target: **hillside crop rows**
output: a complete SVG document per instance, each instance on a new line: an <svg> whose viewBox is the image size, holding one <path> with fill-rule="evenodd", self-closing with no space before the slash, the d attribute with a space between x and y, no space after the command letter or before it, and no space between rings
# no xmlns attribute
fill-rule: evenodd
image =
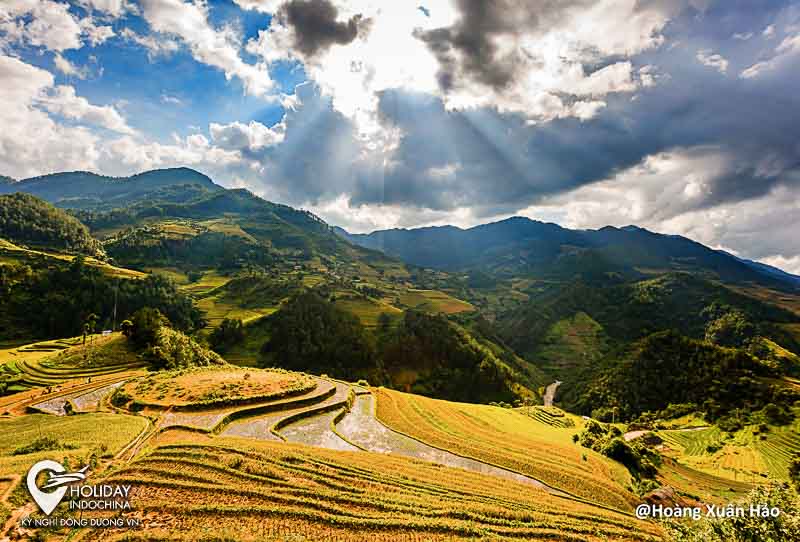
<svg viewBox="0 0 800 542"><path fill-rule="evenodd" d="M555 497L537 489L494 478L397 457L361 452L334 452L318 448L217 438L210 445L191 444L182 436L174 436L137 461L113 473L107 482L134 485L133 507L151 524L145 534L86 531L77 540L146 539L197 540L209 535L260 540L286 540L289 535L299 540L362 541L526 540L553 539L569 541L622 540L656 540L661 534L657 527L622 514Z"/></svg>
<svg viewBox="0 0 800 542"><path fill-rule="evenodd" d="M531 476L568 493L623 510L629 510L636 499L625 487L628 475L624 468L597 454L588 452L574 444L571 439L574 430L554 428L538 422L517 411L495 407L441 401L380 388L377 392L377 415L381 422L396 430L412 436L434 446Z"/></svg>

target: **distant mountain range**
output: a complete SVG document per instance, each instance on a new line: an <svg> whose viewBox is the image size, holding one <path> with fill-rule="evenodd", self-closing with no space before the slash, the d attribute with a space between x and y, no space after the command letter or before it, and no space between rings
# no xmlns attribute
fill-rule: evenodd
<svg viewBox="0 0 800 542"><path fill-rule="evenodd" d="M216 191L224 189L217 185L207 176L189 168L174 168L149 171L128 177L108 177L85 171L57 173L15 181L7 177L0 179L0 194L18 192L31 194L61 207L78 208L110 208L123 205L145 196L151 197L172 187L190 185L206 191Z"/></svg>
<svg viewBox="0 0 800 542"><path fill-rule="evenodd" d="M451 226L384 230L366 234L351 234L338 227L336 232L353 243L394 256L410 264L449 271L486 272L498 277L524 275L564 279L573 276L607 276L614 273L628 278L675 271L687 271L729 282L753 282L774 287L800 288L800 278L768 265L742 259L725 252L712 249L682 236L658 234L635 226L617 228L608 226L597 230L572 230L550 223L545 223L522 217L513 217L508 219L467 229Z"/></svg>
<svg viewBox="0 0 800 542"><path fill-rule="evenodd" d="M619 277L628 280L667 272L686 271L708 278L737 283L750 282L777 288L800 289L800 278L768 265L739 258L726 252L715 250L681 236L658 234L635 226L607 227L596 230L573 230L521 217L512 218L467 229L451 226L384 230L366 234L351 234L340 228L331 228L337 235L358 246L382 252L414 266L469 273L478 281L482 273L498 279L525 276L563 280ZM288 235L287 224L299 229L289 236L330 235L330 227L313 215L284 206L270 203L244 191L226 190L201 173L189 168L152 170L124 178L107 177L88 172L63 172L16 181L0 176L0 194L23 192L34 195L59 207L77 210L78 216L94 229L102 222L118 222L117 226L138 224L144 217L156 215L196 219L216 217L231 213L262 223L267 216L281 224L279 238ZM325 252L342 250L328 239ZM310 243L304 240L298 246L320 246L320 239ZM128 208L124 217L109 212ZM266 235L279 245L283 244L273 233Z"/></svg>

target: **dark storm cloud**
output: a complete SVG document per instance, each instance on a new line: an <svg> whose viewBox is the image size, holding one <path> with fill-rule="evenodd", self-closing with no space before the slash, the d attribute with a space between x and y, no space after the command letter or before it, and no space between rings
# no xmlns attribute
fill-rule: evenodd
<svg viewBox="0 0 800 542"><path fill-rule="evenodd" d="M387 128L394 127L402 137L389 158L377 152L365 155L352 121L330 109L330 103L307 84L302 107L288 115L286 140L270 152L265 179L286 194L289 203L324 202L343 194L351 198L351 204L389 204L445 211L467 206L478 216L513 213L547 197L612 177L657 153L677 150L691 156L707 153L725 156L724 166L713 171L707 180L709 190L700 197L663 208L665 214L760 197L779 184L800 186L800 83L800 54L788 58L755 79L741 79L739 73L775 49L793 22L776 9L761 15L754 33L767 21L781 20L780 33L771 41L756 37L749 41L735 40L731 34L749 29L739 11L730 14L720 2L699 18L693 12L671 23L665 47L633 59L634 69L653 64L661 75L655 86L630 94L608 96L608 106L591 120L565 118L530 126L521 115L502 114L490 108L447 112L440 98L397 90L381 93L379 104L380 119ZM700 63L695 56L699 49L711 48L731 62L727 75ZM729 25L724 38L712 39L704 29Z"/></svg>
<svg viewBox="0 0 800 542"><path fill-rule="evenodd" d="M338 21L338 8L328 0L292 0L282 5L279 14L280 19L294 30L295 42L295 48L307 57L311 57L322 51L326 50L333 45L345 45L356 39L360 32L368 29L369 21L358 14L345 21Z"/></svg>
<svg viewBox="0 0 800 542"><path fill-rule="evenodd" d="M709 192L699 199L675 204L699 208L760 197L779 184L800 184L800 99L795 90L800 87L800 54L785 59L779 66L754 79L742 79L737 75L759 58L760 50L774 48L781 39L781 35L770 44L754 43L746 47L728 38L712 46L730 58L731 70L727 76L699 63L695 57L698 47L708 47L710 42L686 43L673 49L665 48L637 59L639 64L655 64L664 75L655 87L641 90L634 101L629 94L608 98L608 107L588 122L568 117L531 127L520 118L487 109L461 112L446 111L440 100L396 91L384 93L379 104L384 122L395 126L404 134L391 165L374 179L363 175L353 196L354 204L389 203L444 210L467 206L487 215L518 211L542 198L611 177L654 154L677 149L703 148L704 152L723 154L728 162L709 179ZM707 12L703 25L715 26L726 12ZM451 167L452 176L440 174Z"/></svg>
<svg viewBox="0 0 800 542"><path fill-rule="evenodd" d="M446 92L462 84L477 82L498 90L508 86L520 71L520 67L525 60L519 50L502 53L498 50L495 39L502 36L514 38L523 31L527 34L534 34L545 21L554 25L567 9L581 3L580 0L563 1L545 0L534 2L527 0L500 0L489 2L482 0L457 0L460 18L453 26L417 32L417 37L425 42L440 64L438 78L441 89Z"/></svg>

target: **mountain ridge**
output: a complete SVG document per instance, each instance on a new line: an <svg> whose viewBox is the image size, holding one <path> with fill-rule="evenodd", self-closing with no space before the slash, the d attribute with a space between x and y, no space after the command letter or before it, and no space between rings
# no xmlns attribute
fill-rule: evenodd
<svg viewBox="0 0 800 542"><path fill-rule="evenodd" d="M557 266L567 264L566 272L575 267L569 258L591 260L577 263L578 267L590 265L618 273L621 265L631 275L650 269L701 271L730 282L754 282L795 289L800 287L800 277L765 264L742 259L723 251L713 249L684 236L657 233L635 225L621 227L607 226L597 229L572 230L556 224L515 216L507 219L463 229L455 226L436 226L412 229L400 228L374 231L368 234L351 234L340 228L334 228L337 233L353 243L397 257L410 264L450 271L462 271L490 267L503 267L504 263L515 273L552 274Z"/></svg>

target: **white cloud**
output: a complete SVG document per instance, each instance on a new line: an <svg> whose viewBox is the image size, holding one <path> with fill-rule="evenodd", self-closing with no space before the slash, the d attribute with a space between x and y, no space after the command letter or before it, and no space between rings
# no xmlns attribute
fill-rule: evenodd
<svg viewBox="0 0 800 542"><path fill-rule="evenodd" d="M129 28L125 28L121 30L120 35L123 39L137 44L148 50L148 57L151 61L160 56L168 56L176 52L180 49L180 44L175 40L166 36L156 35L140 35Z"/></svg>
<svg viewBox="0 0 800 542"><path fill-rule="evenodd" d="M81 20L79 24L90 44L94 47L101 45L107 40L116 35L110 25L96 25L92 17L88 17Z"/></svg>
<svg viewBox="0 0 800 542"><path fill-rule="evenodd" d="M111 106L98 106L90 104L85 98L76 95L74 87L59 85L35 97L34 103L51 113L58 115L64 118L98 126L123 134L135 134L134 130L128 126L124 118Z"/></svg>
<svg viewBox="0 0 800 542"><path fill-rule="evenodd" d="M246 124L235 122L225 125L210 123L210 133L214 143L227 150L237 150L248 149L252 151L256 151L279 144L285 139L285 124L280 123L271 128L255 121Z"/></svg>
<svg viewBox="0 0 800 542"><path fill-rule="evenodd" d="M161 103L169 105L183 106L184 104L182 100L178 97L166 94L162 94L160 98Z"/></svg>
<svg viewBox="0 0 800 542"><path fill-rule="evenodd" d="M118 18L129 12L137 12L136 6L127 0L78 0L80 4L86 7L106 14L114 18Z"/></svg>
<svg viewBox="0 0 800 542"><path fill-rule="evenodd" d="M765 38L769 39L775 36L775 27L773 24L769 24L764 30L762 34Z"/></svg>
<svg viewBox="0 0 800 542"><path fill-rule="evenodd" d="M776 256L763 257L760 261L768 265L772 265L773 266L793 274L800 275L800 255L789 257L781 255L774 255Z"/></svg>
<svg viewBox="0 0 800 542"><path fill-rule="evenodd" d="M98 138L84 127L64 126L59 124L34 105L39 95L53 87L54 80L52 74L11 57L0 55L0 104L0 123L4 128L0 132L0 170L16 178L22 178L33 175L55 171L89 169L96 168L99 155L96 146Z"/></svg>
<svg viewBox="0 0 800 542"><path fill-rule="evenodd" d="M727 73L729 61L719 54L707 49L697 51L696 57L699 62L704 65L715 69L723 74Z"/></svg>
<svg viewBox="0 0 800 542"><path fill-rule="evenodd" d="M745 33L735 33L733 36L734 39L742 41L746 41L751 39L754 35L753 32L747 32Z"/></svg>
<svg viewBox="0 0 800 542"><path fill-rule="evenodd" d="M60 53L56 53L54 57L54 64L57 70L66 76L71 77L76 77L80 79L85 79L89 73L88 69L78 67L73 64L67 59L63 57Z"/></svg>
<svg viewBox="0 0 800 542"><path fill-rule="evenodd" d="M741 72L740 77L746 79L750 79L758 77L766 72L774 70L782 63L800 52L800 32L797 34L786 36L776 48L772 57L766 60L755 63Z"/></svg>
<svg viewBox="0 0 800 542"><path fill-rule="evenodd" d="M61 51L80 48L82 31L78 20L69 11L69 5L51 0L24 0L0 3L0 34L5 34L5 41L11 43L18 42L55 51Z"/></svg>
<svg viewBox="0 0 800 542"><path fill-rule="evenodd" d="M217 68L224 72L226 79L237 78L242 82L246 93L256 96L266 96L273 86L266 63L250 64L243 61L239 55L240 45L238 35L230 28L214 29L208 21L208 8L204 2L186 3L181 0L143 0L142 5L144 17L155 32L177 36L185 42L197 61Z"/></svg>

